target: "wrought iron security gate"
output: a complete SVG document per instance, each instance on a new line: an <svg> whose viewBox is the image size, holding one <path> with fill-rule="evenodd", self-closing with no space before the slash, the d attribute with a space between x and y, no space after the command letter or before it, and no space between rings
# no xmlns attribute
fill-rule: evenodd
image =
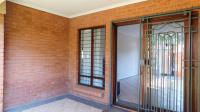
<svg viewBox="0 0 200 112"><path fill-rule="evenodd" d="M191 11L185 11L177 14L165 15L157 17L145 17L141 19L142 23L141 25L142 43L142 48L141 57L145 61L141 67L140 86L140 99L138 107L138 111L157 112L193 112L194 108L193 106L194 102L193 99L195 98L194 87L193 88L195 73L197 76L195 69L198 69L195 61L195 57L194 42L198 35L198 26L194 23L197 23L198 17L195 17Z"/></svg>

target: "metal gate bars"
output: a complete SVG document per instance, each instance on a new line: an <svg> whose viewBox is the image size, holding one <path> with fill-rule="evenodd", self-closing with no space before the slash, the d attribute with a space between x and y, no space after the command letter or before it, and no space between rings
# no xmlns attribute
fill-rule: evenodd
<svg viewBox="0 0 200 112"><path fill-rule="evenodd" d="M157 16L145 17L141 18L141 29L142 45L141 58L144 59L144 63L141 67L140 86L140 99L138 107L138 111L157 112L194 112L196 102L194 100L196 97L195 89L196 87L195 82L198 81L194 78L198 76L197 68L198 64L194 61L199 59L196 59L197 51L194 44L198 38L198 17L191 11L182 11L184 12L162 15Z"/></svg>

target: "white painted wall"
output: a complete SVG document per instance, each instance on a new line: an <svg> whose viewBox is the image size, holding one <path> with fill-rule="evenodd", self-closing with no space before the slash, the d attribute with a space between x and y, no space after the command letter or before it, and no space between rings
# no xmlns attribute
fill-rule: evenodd
<svg viewBox="0 0 200 112"><path fill-rule="evenodd" d="M140 56L139 58L140 48L140 26L141 25L138 24L134 25L122 26L118 27L117 38L117 80L119 80L130 77L136 75L138 75L139 66Z"/></svg>

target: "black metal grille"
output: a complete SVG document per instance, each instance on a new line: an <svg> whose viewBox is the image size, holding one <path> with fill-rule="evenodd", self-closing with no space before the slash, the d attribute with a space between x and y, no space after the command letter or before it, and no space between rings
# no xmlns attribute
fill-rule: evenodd
<svg viewBox="0 0 200 112"><path fill-rule="evenodd" d="M79 84L90 86L97 88L104 88L105 78L105 52L105 27L98 27L96 28L91 28L80 30L80 63Z"/></svg>
<svg viewBox="0 0 200 112"><path fill-rule="evenodd" d="M154 21L153 18L148 17L146 18L142 18L141 28L144 30L141 34L143 34L145 43L143 47L143 57L145 61L144 65L143 74L139 77L141 78L140 85L141 86L140 91L140 100L138 110L141 110L155 112L183 112L185 111L192 112L193 106L192 108L193 100L193 80L194 82L193 75L194 75L193 71L199 68L195 68L193 62L194 61L193 56L193 36L198 34L198 27L193 23L198 18L192 16L192 12L185 12L176 15L178 19L173 19ZM184 16L180 19L179 16ZM162 15L158 17L163 17Z"/></svg>

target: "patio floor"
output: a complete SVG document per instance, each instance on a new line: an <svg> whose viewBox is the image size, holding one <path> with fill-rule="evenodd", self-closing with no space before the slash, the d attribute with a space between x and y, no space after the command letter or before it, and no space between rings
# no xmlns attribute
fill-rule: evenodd
<svg viewBox="0 0 200 112"><path fill-rule="evenodd" d="M61 100L56 101L46 104L45 104L35 107L22 111L23 112L100 112L104 111L97 108L81 103L74 100L73 100L66 98Z"/></svg>

